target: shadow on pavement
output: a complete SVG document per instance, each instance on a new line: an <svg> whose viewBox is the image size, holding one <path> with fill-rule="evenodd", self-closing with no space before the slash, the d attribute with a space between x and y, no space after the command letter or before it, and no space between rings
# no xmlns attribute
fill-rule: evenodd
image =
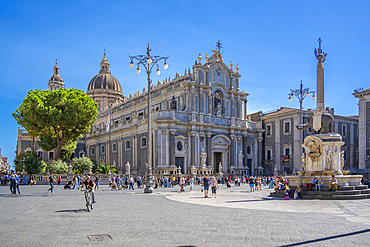
<svg viewBox="0 0 370 247"><path fill-rule="evenodd" d="M63 212L70 213L78 213L87 212L87 210L85 209L80 209L76 210L64 210L54 211L58 213L60 212L65 213Z"/></svg>
<svg viewBox="0 0 370 247"><path fill-rule="evenodd" d="M324 241L344 237L360 234L370 232L370 229L365 229L365 230L353 232L351 233L337 235L323 238L311 240L301 242L285 245L280 246L280 247L284 247L295 246L304 245L312 243Z"/></svg>

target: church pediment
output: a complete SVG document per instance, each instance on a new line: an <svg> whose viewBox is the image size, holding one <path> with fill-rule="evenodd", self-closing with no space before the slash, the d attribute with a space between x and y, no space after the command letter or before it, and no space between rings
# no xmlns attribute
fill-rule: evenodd
<svg viewBox="0 0 370 247"><path fill-rule="evenodd" d="M211 143L213 144L224 145L230 145L231 143L230 139L226 136L222 135L218 135L216 136L211 139Z"/></svg>

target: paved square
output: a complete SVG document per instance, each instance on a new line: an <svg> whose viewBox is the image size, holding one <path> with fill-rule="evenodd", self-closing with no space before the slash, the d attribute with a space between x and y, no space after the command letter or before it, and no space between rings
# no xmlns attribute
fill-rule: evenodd
<svg viewBox="0 0 370 247"><path fill-rule="evenodd" d="M48 186L39 185L34 187L21 185L21 195L10 196L9 187L0 186L0 201L1 225L0 236L1 246L167 246L363 246L367 246L370 241L370 200L342 201L298 200L285 200L267 197L271 190L265 189L250 194L248 185L227 189L221 185L216 198L204 198L199 186L195 186L194 192L179 192L179 187L157 189L154 194L144 194L142 189L114 191L103 185L96 195L96 203L92 212L86 211L83 193L77 190L65 190L61 187L56 187L54 195L47 192ZM106 234L113 238L99 236L97 241L91 241L88 236Z"/></svg>

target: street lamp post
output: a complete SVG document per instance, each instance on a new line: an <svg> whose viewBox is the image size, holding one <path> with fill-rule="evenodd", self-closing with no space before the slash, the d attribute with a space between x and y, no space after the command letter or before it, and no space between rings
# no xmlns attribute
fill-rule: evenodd
<svg viewBox="0 0 370 247"><path fill-rule="evenodd" d="M289 102L291 102L295 95L298 99L300 104L300 111L302 111L303 107L303 103L305 98L310 96L311 92L313 95L312 99L315 100L315 91L310 91L309 87L307 88L303 88L302 80L301 79L300 89L293 89L295 90L290 89L291 92L287 95L289 95Z"/></svg>
<svg viewBox="0 0 370 247"><path fill-rule="evenodd" d="M150 101L151 97L150 93L151 91L151 82L150 75L154 66L157 66L156 74L160 76L159 64L157 63L161 60L164 60L164 69L167 69L168 67L167 61L168 57L155 56L150 54L151 49L149 47L149 42L148 45L146 55L129 56L131 60L130 64L130 68L134 68L134 59L137 66L136 73L140 75L140 65L144 67L146 74L147 72L148 88L148 140L147 144L148 150L148 169L146 181L146 186L143 193L153 193L154 191L153 187L152 168L151 137L151 120L150 116L151 110L151 105Z"/></svg>

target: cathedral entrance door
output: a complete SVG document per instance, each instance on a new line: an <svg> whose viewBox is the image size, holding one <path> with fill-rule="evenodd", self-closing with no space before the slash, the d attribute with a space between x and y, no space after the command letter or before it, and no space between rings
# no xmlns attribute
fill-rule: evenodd
<svg viewBox="0 0 370 247"><path fill-rule="evenodd" d="M184 157L175 157L175 163L176 167L180 167L181 169L181 173L184 174L185 174L184 171L185 173L184 164Z"/></svg>
<svg viewBox="0 0 370 247"><path fill-rule="evenodd" d="M219 172L219 164L221 161L222 166L224 166L224 164L222 164L222 153L220 152L214 152L214 170L215 174L218 174Z"/></svg>

